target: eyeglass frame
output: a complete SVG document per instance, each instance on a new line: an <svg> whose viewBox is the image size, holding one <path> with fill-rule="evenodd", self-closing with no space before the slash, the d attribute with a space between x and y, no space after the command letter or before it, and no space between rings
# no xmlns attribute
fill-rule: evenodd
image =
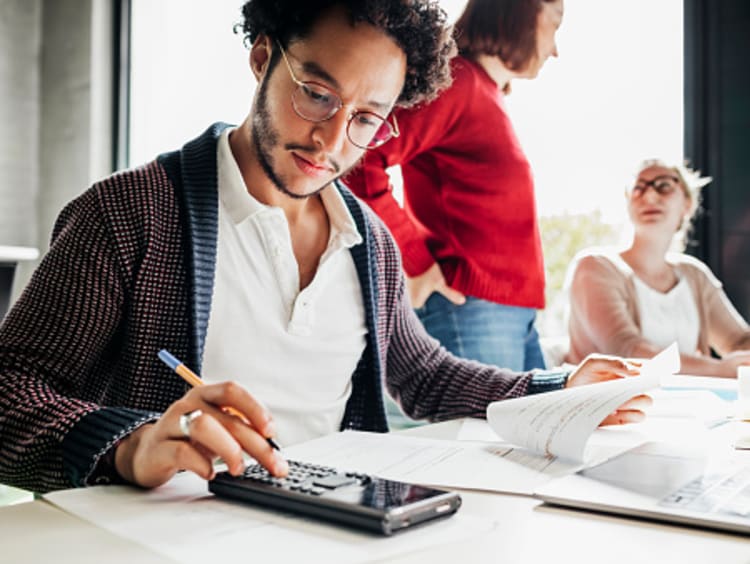
<svg viewBox="0 0 750 564"><path fill-rule="evenodd" d="M652 188L659 196L667 196L673 194L678 189L682 189L680 180L677 176L666 174L662 174L649 181L642 180L638 180L634 186L630 190L631 197L640 198L644 196L649 188ZM658 188L656 184L660 181L664 181L664 179L670 180L673 184L672 189L668 191L663 191Z"/></svg>
<svg viewBox="0 0 750 564"><path fill-rule="evenodd" d="M378 148L391 139L400 136L400 132L395 114L391 113L386 117L368 110L355 110L348 116L346 131L347 139L354 145L359 148L367 150ZM369 146L364 146L357 143L353 140L349 131L352 121L356 116L362 114L368 114L376 117L389 127L390 134L388 137L375 145ZM302 81L297 78L288 59L286 52L280 42L276 39L277 44L288 69L291 79L296 85L297 89L303 88L308 85L312 85L325 90L331 94L338 102L338 107L327 117L320 119L315 119L302 115L297 107L294 96L296 92L292 94L292 106L295 112L300 118L312 123L321 123L332 119L345 105L340 95L324 84L314 81ZM373 138L380 129L381 125L375 131ZM392 124L388 121L388 117L392 118L393 122Z"/></svg>

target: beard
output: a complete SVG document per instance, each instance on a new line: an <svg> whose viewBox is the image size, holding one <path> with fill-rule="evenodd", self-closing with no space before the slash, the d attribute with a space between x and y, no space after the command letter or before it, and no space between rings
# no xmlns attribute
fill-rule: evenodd
<svg viewBox="0 0 750 564"><path fill-rule="evenodd" d="M257 95L254 114L252 119L251 138L258 159L262 169L275 188L283 194L294 199L300 200L316 196L326 187L347 173L350 169L341 172L340 167L336 162L330 162L336 175L321 186L306 194L298 194L289 189L283 178L275 170L272 152L279 144L279 134L272 124L267 105L267 90L268 80L264 80L261 84ZM297 150L307 153L314 153L318 152L317 148L294 144L284 144L284 150Z"/></svg>

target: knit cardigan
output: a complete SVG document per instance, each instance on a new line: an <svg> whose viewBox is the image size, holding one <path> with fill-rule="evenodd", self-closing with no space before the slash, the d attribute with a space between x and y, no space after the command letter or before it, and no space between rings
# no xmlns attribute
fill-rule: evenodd
<svg viewBox="0 0 750 564"><path fill-rule="evenodd" d="M638 347L648 343L641 333L641 322L633 270L621 257L617 249L596 248L583 251L573 259L569 274L570 309L569 318L570 349L566 361L579 362L587 355L594 352L632 357ZM669 253L666 259L679 275L685 278L695 300L699 318L699 331L697 349L702 355L711 356L711 348L722 356L734 351L750 349L750 327L729 301L720 282L706 265L698 259L682 253Z"/></svg>
<svg viewBox="0 0 750 564"><path fill-rule="evenodd" d="M50 249L0 329L0 482L38 491L119 481L110 456L117 442L143 424L154 420L187 390L187 385L159 361L156 352L165 347L199 372L211 307L218 229L216 144L225 124L214 124L202 136L140 168L118 173L92 186L62 211L53 231ZM510 372L454 358L425 333L408 303L398 250L383 223L345 188L337 185L365 241L351 249L363 295L368 329L366 347L352 376L352 389L341 428L383 432L387 430L382 394L382 380L410 417L438 420L464 416L483 417L489 401L558 388L564 383L563 377Z"/></svg>

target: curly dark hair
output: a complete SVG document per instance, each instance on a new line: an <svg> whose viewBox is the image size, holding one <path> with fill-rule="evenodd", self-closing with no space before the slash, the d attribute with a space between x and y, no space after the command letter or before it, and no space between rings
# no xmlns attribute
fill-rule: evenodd
<svg viewBox="0 0 750 564"><path fill-rule="evenodd" d="M250 47L259 35L266 35L286 46L293 40L305 37L319 18L334 6L342 6L347 10L352 25L359 23L367 23L381 30L396 42L406 55L407 65L405 83L395 105L407 108L417 103L434 99L440 91L451 84L449 61L456 51L450 28L446 23L446 15L435 0L355 0L351 1L333 0L249 0L242 7L243 20L236 28L242 30L246 46Z"/></svg>

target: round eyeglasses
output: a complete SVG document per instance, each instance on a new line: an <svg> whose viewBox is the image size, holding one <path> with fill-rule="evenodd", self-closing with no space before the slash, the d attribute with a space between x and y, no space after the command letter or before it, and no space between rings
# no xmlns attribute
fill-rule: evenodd
<svg viewBox="0 0 750 564"><path fill-rule="evenodd" d="M631 191L632 198L640 198L645 194L649 187L653 188L656 193L663 196L669 195L679 188L679 180L676 176L666 175L661 175L649 181L641 180L639 179Z"/></svg>
<svg viewBox="0 0 750 564"><path fill-rule="evenodd" d="M295 75L283 47L277 42L279 48L291 77L293 81L297 85L292 95L292 105L296 114L302 119L312 122L321 122L331 119L344 105L339 95L324 85L313 81L301 81ZM400 134L395 116L392 116L392 125L387 118L373 112L356 110L348 116L346 134L351 143L362 149L375 149L393 137L398 137Z"/></svg>

